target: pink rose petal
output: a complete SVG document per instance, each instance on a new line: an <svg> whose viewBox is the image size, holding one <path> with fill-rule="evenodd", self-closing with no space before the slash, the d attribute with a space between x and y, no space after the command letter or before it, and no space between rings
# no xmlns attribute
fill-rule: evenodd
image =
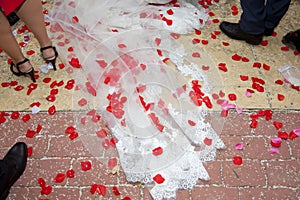
<svg viewBox="0 0 300 200"><path fill-rule="evenodd" d="M253 95L248 91L247 90L245 94L247 97L251 97Z"/></svg>
<svg viewBox="0 0 300 200"><path fill-rule="evenodd" d="M279 149L274 147L271 147L270 149L270 153L275 154L279 154Z"/></svg>
<svg viewBox="0 0 300 200"><path fill-rule="evenodd" d="M242 150L243 148L243 144L242 143L238 143L235 145L235 149L238 150Z"/></svg>
<svg viewBox="0 0 300 200"><path fill-rule="evenodd" d="M236 108L236 112L239 114L241 114L243 111L243 109L241 108Z"/></svg>
<svg viewBox="0 0 300 200"><path fill-rule="evenodd" d="M299 138L300 136L300 128L296 129L293 129L293 131Z"/></svg>

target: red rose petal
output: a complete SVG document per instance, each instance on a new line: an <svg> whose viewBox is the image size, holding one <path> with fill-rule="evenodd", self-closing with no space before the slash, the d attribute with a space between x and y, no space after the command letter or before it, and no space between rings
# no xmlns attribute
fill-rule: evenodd
<svg viewBox="0 0 300 200"><path fill-rule="evenodd" d="M242 61L245 62L249 62L249 59L246 57L242 57Z"/></svg>
<svg viewBox="0 0 300 200"><path fill-rule="evenodd" d="M254 62L253 65L254 68L261 68L261 63L257 62Z"/></svg>
<svg viewBox="0 0 300 200"><path fill-rule="evenodd" d="M10 84L10 86L15 86L19 83L16 81L11 81Z"/></svg>
<svg viewBox="0 0 300 200"><path fill-rule="evenodd" d="M117 162L118 162L117 158L110 158L108 161L108 166L111 170L112 169L116 166L117 166Z"/></svg>
<svg viewBox="0 0 300 200"><path fill-rule="evenodd" d="M275 83L279 85L283 85L283 81L281 80L276 80Z"/></svg>
<svg viewBox="0 0 300 200"><path fill-rule="evenodd" d="M162 176L161 174L157 174L157 175L153 177L153 180L158 184L162 184L165 180Z"/></svg>
<svg viewBox="0 0 300 200"><path fill-rule="evenodd" d="M240 79L243 81L245 81L249 80L249 77L245 75L240 75Z"/></svg>
<svg viewBox="0 0 300 200"><path fill-rule="evenodd" d="M283 101L285 98L285 96L281 94L278 94L277 97L279 101Z"/></svg>
<svg viewBox="0 0 300 200"><path fill-rule="evenodd" d="M219 19L213 19L212 22L215 23L219 23Z"/></svg>
<svg viewBox="0 0 300 200"><path fill-rule="evenodd" d="M59 63L58 65L60 70L61 69L62 69L66 66L62 63Z"/></svg>
<svg viewBox="0 0 300 200"><path fill-rule="evenodd" d="M191 126L195 126L196 124L194 121L190 120L188 120L188 124Z"/></svg>
<svg viewBox="0 0 300 200"><path fill-rule="evenodd" d="M120 195L120 193L117 187L115 186L113 186L112 190L115 195L118 196Z"/></svg>
<svg viewBox="0 0 300 200"><path fill-rule="evenodd" d="M223 46L228 46L231 45L227 42L222 42Z"/></svg>
<svg viewBox="0 0 300 200"><path fill-rule="evenodd" d="M196 35L200 35L201 34L201 30L195 29L195 33Z"/></svg>
<svg viewBox="0 0 300 200"><path fill-rule="evenodd" d="M180 34L175 33L171 33L170 36L175 39L178 39L180 36Z"/></svg>
<svg viewBox="0 0 300 200"><path fill-rule="evenodd" d="M212 139L208 138L205 138L204 140L204 144L208 145L206 146L211 146L212 142Z"/></svg>
<svg viewBox="0 0 300 200"><path fill-rule="evenodd" d="M282 139L287 140L289 138L289 134L286 132L278 132L278 137Z"/></svg>
<svg viewBox="0 0 300 200"><path fill-rule="evenodd" d="M20 91L24 89L24 86L20 85L14 88L15 91Z"/></svg>
<svg viewBox="0 0 300 200"><path fill-rule="evenodd" d="M274 120L273 124L277 130L281 129L283 126L283 124L281 122L275 121Z"/></svg>
<svg viewBox="0 0 300 200"><path fill-rule="evenodd" d="M118 44L118 47L121 48L125 48L128 47L124 44Z"/></svg>
<svg viewBox="0 0 300 200"><path fill-rule="evenodd" d="M56 96L54 95L50 95L46 97L46 100L50 102L54 102L56 100Z"/></svg>
<svg viewBox="0 0 300 200"><path fill-rule="evenodd" d="M83 171L87 171L91 169L92 165L90 161L84 161L86 162L81 162L81 168Z"/></svg>
<svg viewBox="0 0 300 200"><path fill-rule="evenodd" d="M29 50L25 53L28 55L32 55L36 52L33 50Z"/></svg>
<svg viewBox="0 0 300 200"><path fill-rule="evenodd" d="M203 40L201 41L203 45L207 45L208 44L208 40Z"/></svg>
<svg viewBox="0 0 300 200"><path fill-rule="evenodd" d="M43 187L41 191L40 190L41 195L49 195L52 191L52 186L47 186Z"/></svg>
<svg viewBox="0 0 300 200"><path fill-rule="evenodd" d="M71 134L71 133L75 132L76 128L75 130L75 127L72 126L68 126L65 130L66 135L67 134Z"/></svg>
<svg viewBox="0 0 300 200"><path fill-rule="evenodd" d="M97 136L100 138L105 138L108 134L106 130L105 129L101 129L101 130L96 132Z"/></svg>
<svg viewBox="0 0 300 200"><path fill-rule="evenodd" d="M73 58L75 57L71 58L71 60L69 62L70 65L75 68L81 68L81 65L78 58Z"/></svg>
<svg viewBox="0 0 300 200"><path fill-rule="evenodd" d="M106 60L96 60L97 64L98 63L101 68L103 68L107 67L108 64L104 61Z"/></svg>
<svg viewBox="0 0 300 200"><path fill-rule="evenodd" d="M281 47L281 50L284 51L288 51L289 49L289 47L288 46L285 46Z"/></svg>
<svg viewBox="0 0 300 200"><path fill-rule="evenodd" d="M229 71L228 70L225 63L219 63L218 66L219 69L225 72Z"/></svg>
<svg viewBox="0 0 300 200"><path fill-rule="evenodd" d="M200 53L198 52L194 52L193 54L192 52L192 57L200 57Z"/></svg>
<svg viewBox="0 0 300 200"><path fill-rule="evenodd" d="M263 68L268 71L270 70L270 66L266 64L263 64Z"/></svg>
<svg viewBox="0 0 300 200"><path fill-rule="evenodd" d="M196 38L195 37L192 41L193 44L197 44L200 43L200 39Z"/></svg>
<svg viewBox="0 0 300 200"><path fill-rule="evenodd" d="M236 165L242 165L243 161L242 162L242 157L238 156L234 156L236 157L233 157L233 163Z"/></svg>
<svg viewBox="0 0 300 200"><path fill-rule="evenodd" d="M48 108L48 112L50 115L54 115L56 111L56 109L55 105L53 105Z"/></svg>
<svg viewBox="0 0 300 200"><path fill-rule="evenodd" d="M22 118L23 123L24 122L28 122L26 121L30 120L30 115L29 114L25 114Z"/></svg>
<svg viewBox="0 0 300 200"><path fill-rule="evenodd" d="M158 156L162 154L163 153L163 149L160 147L158 147L154 149L153 148L152 153L153 155Z"/></svg>
<svg viewBox="0 0 300 200"><path fill-rule="evenodd" d="M61 173L58 173L54 179L55 182L58 183L62 183L65 179L66 175L65 177L65 174Z"/></svg>
<svg viewBox="0 0 300 200"><path fill-rule="evenodd" d="M75 139L78 137L78 133L76 132L72 132L69 136L70 140L74 140Z"/></svg>
<svg viewBox="0 0 300 200"><path fill-rule="evenodd" d="M26 137L31 138L33 138L35 136L36 132L32 130L28 129L26 133Z"/></svg>
<svg viewBox="0 0 300 200"><path fill-rule="evenodd" d="M202 68L202 70L206 71L209 70L210 67L205 65L203 65Z"/></svg>
<svg viewBox="0 0 300 200"><path fill-rule="evenodd" d="M280 147L282 142L281 138L272 138L270 142L270 143L272 146L273 147L279 148Z"/></svg>
<svg viewBox="0 0 300 200"><path fill-rule="evenodd" d="M236 61L240 61L242 58L240 55L236 54L235 53L232 57L232 59Z"/></svg>
<svg viewBox="0 0 300 200"><path fill-rule="evenodd" d="M116 147L116 143L119 141L115 138L111 138L110 143L111 146L115 148Z"/></svg>
<svg viewBox="0 0 300 200"><path fill-rule="evenodd" d="M96 96L96 91L93 86L92 86L90 82L86 82L86 86L87 90L91 95Z"/></svg>
<svg viewBox="0 0 300 200"><path fill-rule="evenodd" d="M30 157L32 156L33 148L34 147L28 147L27 150L27 156Z"/></svg>
<svg viewBox="0 0 300 200"><path fill-rule="evenodd" d="M11 119L15 120L19 118L20 115L18 111L14 111L13 113L12 111L11 118Z"/></svg>
<svg viewBox="0 0 300 200"><path fill-rule="evenodd" d="M78 102L78 105L83 106L85 106L87 104L87 100L85 98L81 98Z"/></svg>
<svg viewBox="0 0 300 200"><path fill-rule="evenodd" d="M292 130L289 134L289 139L293 140L299 136L293 131Z"/></svg>
<svg viewBox="0 0 300 200"><path fill-rule="evenodd" d="M97 193L103 196L106 194L106 186L102 185L98 185L97 190L95 191L99 192Z"/></svg>
<svg viewBox="0 0 300 200"><path fill-rule="evenodd" d="M167 10L167 12L169 15L173 15L174 14L172 9L168 9L170 10Z"/></svg>
<svg viewBox="0 0 300 200"><path fill-rule="evenodd" d="M110 146L110 140L106 139L102 141L102 147L106 149L108 149Z"/></svg>
<svg viewBox="0 0 300 200"><path fill-rule="evenodd" d="M228 93L229 100L234 101L237 99L236 95L232 93L230 93L229 95Z"/></svg>
<svg viewBox="0 0 300 200"><path fill-rule="evenodd" d="M38 133L40 133L41 129L42 131L42 127L39 123L35 132Z"/></svg>
<svg viewBox="0 0 300 200"><path fill-rule="evenodd" d="M268 40L263 40L261 43L262 46L267 46L268 44Z"/></svg>
<svg viewBox="0 0 300 200"><path fill-rule="evenodd" d="M75 174L75 171L72 169L68 170L67 170L66 174L68 178L74 178Z"/></svg>
<svg viewBox="0 0 300 200"><path fill-rule="evenodd" d="M79 21L79 20L77 16L73 16L72 19L72 20L74 23L78 23Z"/></svg>

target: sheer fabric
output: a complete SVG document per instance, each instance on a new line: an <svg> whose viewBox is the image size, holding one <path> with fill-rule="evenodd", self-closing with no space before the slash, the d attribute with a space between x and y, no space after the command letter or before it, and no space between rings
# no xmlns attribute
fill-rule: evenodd
<svg viewBox="0 0 300 200"><path fill-rule="evenodd" d="M226 148L216 132L222 129L223 119L219 117L219 111L212 101L211 95L213 91L221 88L220 79L212 61L205 51L199 48L201 64L212 67L210 73L204 73L198 65L192 62L192 57L187 54L180 40L180 34L190 33L203 27L207 18L206 11L185 1L176 1L128 0L124 1L114 0L77 0L73 1L65 0L56 0L51 17L52 21L51 31L59 49L60 57L67 66L76 83L76 90L74 94L74 110L80 137L90 151L96 155L110 160L116 155L129 182L139 182L152 185L150 192L154 199L175 198L177 189L190 189L197 183L198 179L209 180L209 175L201 163L214 160L217 149ZM95 151L95 147L101 144L104 152ZM115 145L117 152L109 151ZM111 132L112 136L106 135L107 129Z"/></svg>

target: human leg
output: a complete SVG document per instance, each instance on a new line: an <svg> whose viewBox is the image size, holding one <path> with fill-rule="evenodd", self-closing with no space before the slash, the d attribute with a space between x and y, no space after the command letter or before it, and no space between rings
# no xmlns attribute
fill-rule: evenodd
<svg viewBox="0 0 300 200"><path fill-rule="evenodd" d="M34 35L38 41L40 45L41 48L45 47L52 46L52 43L47 33L44 23L43 8L40 0L26 0L16 12L20 19L27 25ZM53 57L55 57L55 51L53 48L49 48L42 51L43 58L47 59Z"/></svg>
<svg viewBox="0 0 300 200"><path fill-rule="evenodd" d="M0 13L0 36L1 34L0 41L0 48L4 50L7 54L7 55L13 59L14 63L18 63L24 60L25 58L15 38L12 33L9 23L5 15L1 12ZM25 73L31 70L32 68L31 64L28 61L20 66L20 71ZM14 68L14 71L17 72L17 70L18 69Z"/></svg>
<svg viewBox="0 0 300 200"><path fill-rule="evenodd" d="M265 5L263 0L241 0L241 6L243 11L240 20L239 25L240 23L240 28L245 32L249 34L256 35L263 34L265 29L265 22L266 12Z"/></svg>
<svg viewBox="0 0 300 200"><path fill-rule="evenodd" d="M266 14L265 23L264 25L266 29L274 29L278 25L280 21L288 10L291 0L268 0L266 4Z"/></svg>

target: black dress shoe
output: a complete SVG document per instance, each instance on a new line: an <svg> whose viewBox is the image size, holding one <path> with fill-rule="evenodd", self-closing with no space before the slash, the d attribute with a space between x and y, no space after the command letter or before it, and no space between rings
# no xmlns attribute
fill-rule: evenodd
<svg viewBox="0 0 300 200"><path fill-rule="evenodd" d="M17 180L18 180L25 170L27 162L27 146L26 144L22 142L18 142L13 146L5 156L2 161L4 166L7 169L3 172L1 172L2 174L3 180L0 182L5 183L0 185L0 199L3 200L7 198L10 189Z"/></svg>
<svg viewBox="0 0 300 200"><path fill-rule="evenodd" d="M267 36L271 36L273 34L274 30L274 28L271 29L267 28L266 28L264 32L264 35Z"/></svg>
<svg viewBox="0 0 300 200"><path fill-rule="evenodd" d="M289 32L285 35L284 36L282 39L282 43L290 48L294 50L295 49L300 52L300 29L297 29L299 30Z"/></svg>
<svg viewBox="0 0 300 200"><path fill-rule="evenodd" d="M242 30L241 29L238 23L222 22L220 25L220 29L229 37L233 39L239 40L243 40L250 44L255 45L259 45L262 41L263 36L262 34L258 35L254 35L246 33Z"/></svg>

